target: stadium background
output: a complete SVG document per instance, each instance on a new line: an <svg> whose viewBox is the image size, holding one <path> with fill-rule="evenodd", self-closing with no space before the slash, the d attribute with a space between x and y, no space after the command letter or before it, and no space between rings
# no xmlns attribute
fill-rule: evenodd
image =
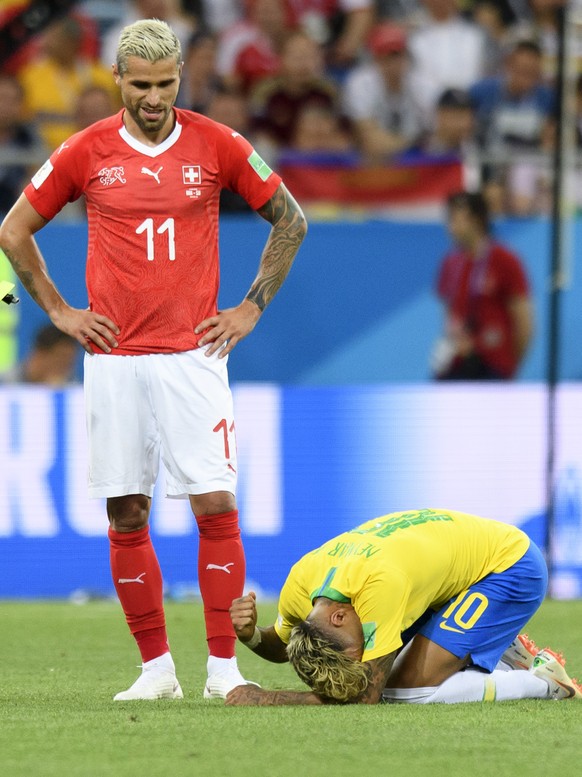
<svg viewBox="0 0 582 777"><path fill-rule="evenodd" d="M428 382L430 347L441 325L432 287L438 261L447 243L442 223L400 224L374 221L355 224L314 224L286 285L254 333L232 353L230 368L235 397L240 476L239 502L248 562L248 584L274 595L292 562L315 544L370 516L400 509L438 505L470 511L521 525L540 543L544 543L546 423L544 320L548 225L540 221L501 223L497 229L524 257L535 291L538 333L519 380L512 384L441 386ZM0 389L0 543L3 573L0 579L0 597L72 596L78 600L111 594L103 503L86 498L86 444L81 387L55 391L43 387L5 386ZM582 402L579 300L582 291L578 272L565 296L564 382L558 396L558 443L554 594L565 597L582 595ZM161 482L151 521L169 595L179 598L195 596L196 531L186 503L161 498ZM222 305L233 304L245 290L267 229L259 220L226 220L222 227ZM84 256L85 226L49 226L38 237L58 286L74 304L85 304L82 261L63 258ZM42 316L31 300L22 295L19 334L23 353Z"/></svg>
<svg viewBox="0 0 582 777"><path fill-rule="evenodd" d="M476 512L523 526L533 538L543 543L545 515L547 304L550 235L548 218L497 219L495 232L522 256L532 283L536 316L536 337L516 383L503 385L439 386L430 383L429 354L442 325L433 289L437 268L448 243L441 217L406 221L373 218L361 207L346 220L337 209L332 222L311 218L310 233L285 286L254 333L235 350L229 366L235 395L240 474L240 504L250 583L266 594L274 594L294 560L316 543L368 517L394 510L435 505ZM103 503L85 497L86 447L81 388L58 391L33 386L0 386L0 560L0 597L72 597L76 602L111 595ZM560 597L582 597L582 370L580 301L582 281L573 261L562 312L563 337L558 408L553 594ZM196 596L196 531L185 503L161 498L162 482L153 507L153 533L170 596L180 599ZM234 304L246 290L266 234L266 226L253 216L224 219L221 232L222 276L221 305ZM86 227L82 224L52 224L37 236L57 285L73 304L84 306L83 273ZM45 318L22 291L17 334L20 357L28 351L33 334ZM580 222L573 225L570 248L580 245Z"/></svg>

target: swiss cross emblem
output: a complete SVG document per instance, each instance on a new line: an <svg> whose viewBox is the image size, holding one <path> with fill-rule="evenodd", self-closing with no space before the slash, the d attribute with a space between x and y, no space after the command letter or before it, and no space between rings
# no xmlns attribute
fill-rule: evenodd
<svg viewBox="0 0 582 777"><path fill-rule="evenodd" d="M183 179L183 183L190 186L201 185L201 169L199 165L186 165L182 167Z"/></svg>

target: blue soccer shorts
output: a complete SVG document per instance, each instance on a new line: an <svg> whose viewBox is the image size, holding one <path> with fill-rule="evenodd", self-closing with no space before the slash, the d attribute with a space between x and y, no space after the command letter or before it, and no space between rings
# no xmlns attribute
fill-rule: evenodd
<svg viewBox="0 0 582 777"><path fill-rule="evenodd" d="M545 597L548 580L547 568L541 550L532 542L522 558L502 573L491 573L452 599L437 611L429 610L401 635L405 645L417 632L461 659L469 655L474 666L489 672L493 671L505 650L537 610Z"/></svg>

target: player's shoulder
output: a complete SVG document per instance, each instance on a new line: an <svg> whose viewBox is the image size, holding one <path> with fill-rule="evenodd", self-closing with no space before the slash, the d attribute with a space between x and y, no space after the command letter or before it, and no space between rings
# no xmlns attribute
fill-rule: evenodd
<svg viewBox="0 0 582 777"><path fill-rule="evenodd" d="M227 126L195 112L183 110L177 110L177 119L182 126L182 136L187 143L190 136L197 146L202 145L209 153L215 155L220 167L226 169L248 158L253 151L252 144L238 132Z"/></svg>
<svg viewBox="0 0 582 777"><path fill-rule="evenodd" d="M73 148L77 151L83 149L93 149L97 140L104 136L109 136L118 131L121 125L121 111L113 115L98 121L69 137L61 146L57 151L58 154L67 148Z"/></svg>
<svg viewBox="0 0 582 777"><path fill-rule="evenodd" d="M193 131L199 134L202 134L208 137L221 137L233 135L233 130L225 125L219 123L202 114L190 110L180 109L175 109L178 122L182 125L182 131L187 133Z"/></svg>
<svg viewBox="0 0 582 777"><path fill-rule="evenodd" d="M517 253L516 253L507 246L496 241L493 241L490 248L491 256L498 264L516 264L521 265L522 263L520 258Z"/></svg>

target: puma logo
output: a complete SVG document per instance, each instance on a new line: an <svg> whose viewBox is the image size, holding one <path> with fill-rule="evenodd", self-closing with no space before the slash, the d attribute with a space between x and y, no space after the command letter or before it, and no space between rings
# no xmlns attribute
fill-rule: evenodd
<svg viewBox="0 0 582 777"><path fill-rule="evenodd" d="M145 166L141 168L141 173L147 175L148 175L154 178L159 185L160 181L159 176L162 170L163 170L163 166L160 166L156 173L150 170L146 167Z"/></svg>
<svg viewBox="0 0 582 777"><path fill-rule="evenodd" d="M229 567L233 566L235 562L230 562L223 566L221 566L213 564L208 564L206 568L208 570L214 569L223 571L227 573L227 574L231 574Z"/></svg>
<svg viewBox="0 0 582 777"><path fill-rule="evenodd" d="M145 584L145 582L142 578L146 575L146 572L142 572L135 578L119 578L117 582L119 584L134 583Z"/></svg>

